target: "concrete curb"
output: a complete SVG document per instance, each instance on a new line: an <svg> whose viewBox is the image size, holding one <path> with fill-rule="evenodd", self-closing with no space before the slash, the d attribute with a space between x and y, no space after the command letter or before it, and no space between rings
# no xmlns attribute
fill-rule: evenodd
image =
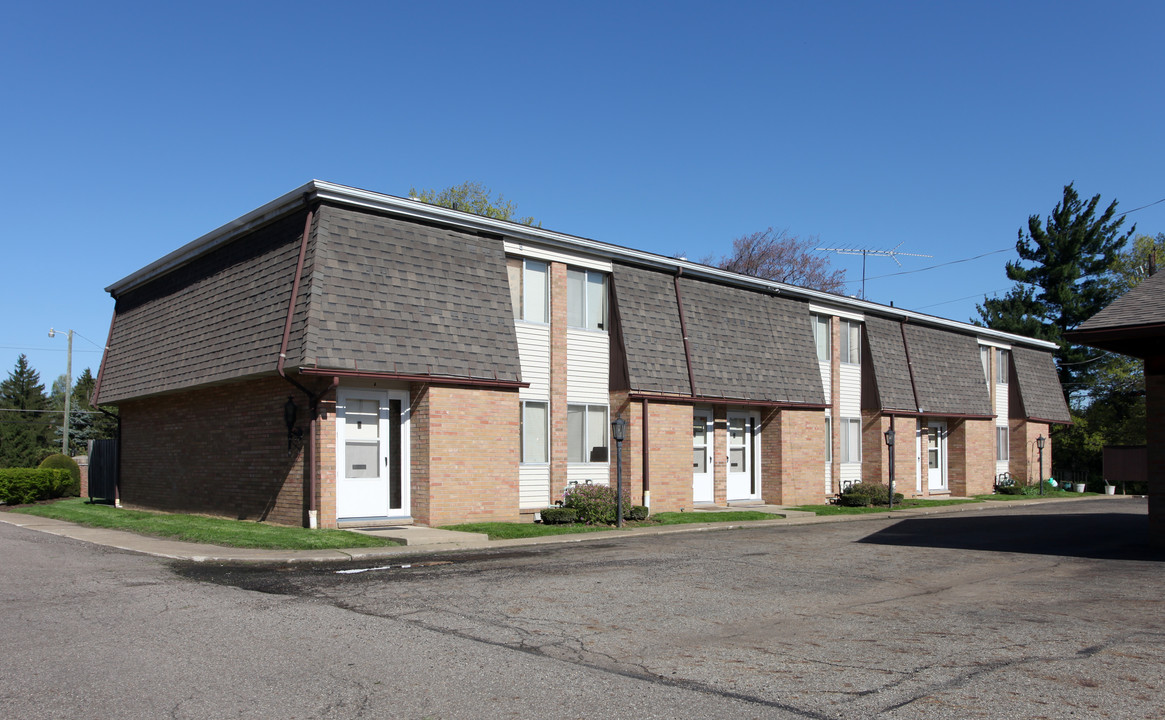
<svg viewBox="0 0 1165 720"><path fill-rule="evenodd" d="M1101 495L1077 498L1055 498L1043 500L987 501L957 505L899 510L889 513L779 518L771 520L703 523L502 540L487 540L484 535L418 527L428 537L420 543L389 547L294 551L233 548L155 538L124 531L81 526L64 521L9 512L0 512L0 522L23 528L127 551L169 559L200 562L267 563L297 563L336 562L425 555L449 552L588 542L606 539L772 527L840 522L889 521L910 517L991 510L1098 499L1125 499L1144 496L1112 496ZM383 533L396 539L408 533L408 529L394 528Z"/></svg>

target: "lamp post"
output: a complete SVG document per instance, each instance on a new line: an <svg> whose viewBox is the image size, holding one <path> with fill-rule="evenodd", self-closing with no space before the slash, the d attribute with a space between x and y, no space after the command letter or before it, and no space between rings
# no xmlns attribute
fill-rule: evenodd
<svg viewBox="0 0 1165 720"><path fill-rule="evenodd" d="M71 363L73 336L74 332L71 328L67 333L68 346L67 357L66 385L64 392L64 411L62 449L62 455L71 456L69 449L69 438L71 382ZM48 335L51 338L57 334L53 328L50 328Z"/></svg>
<svg viewBox="0 0 1165 720"><path fill-rule="evenodd" d="M1039 483L1039 494L1044 495L1043 486L1043 451L1045 447L1046 439L1041 435L1037 437L1036 443L1039 453L1039 475L1038 479Z"/></svg>
<svg viewBox="0 0 1165 720"><path fill-rule="evenodd" d="M611 423L612 427L612 436L616 443L617 483L616 497L617 505L616 513L617 521L616 526L621 529L623 525L623 511L622 504L623 500L622 483L621 446L626 434L626 427L628 423L624 418L620 417Z"/></svg>
<svg viewBox="0 0 1165 720"><path fill-rule="evenodd" d="M891 417L891 426L884 434L889 456L889 507L892 512L893 508L894 496L895 462L894 452L895 434L893 426L893 417Z"/></svg>

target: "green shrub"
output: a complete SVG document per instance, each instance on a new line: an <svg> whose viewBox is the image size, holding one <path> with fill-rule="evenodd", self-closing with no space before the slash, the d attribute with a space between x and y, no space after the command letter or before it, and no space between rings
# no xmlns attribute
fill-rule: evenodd
<svg viewBox="0 0 1165 720"><path fill-rule="evenodd" d="M843 489L838 505L852 507L865 507L889 504L889 489L887 485L876 482L860 482ZM903 500L904 496L900 493L894 493L895 503Z"/></svg>
<svg viewBox="0 0 1165 720"><path fill-rule="evenodd" d="M564 507L575 509L578 513L578 521L588 524L614 524L616 520L616 489L605 485L574 485L567 488L564 501ZM629 498L624 497L623 512L626 517L630 507Z"/></svg>
<svg viewBox="0 0 1165 720"><path fill-rule="evenodd" d="M80 470L78 464L70 457L60 453L50 455L43 460L38 467L44 469L60 469L67 470L70 474L73 482L63 495L67 496L78 496L80 493Z"/></svg>
<svg viewBox="0 0 1165 720"><path fill-rule="evenodd" d="M1027 488L1026 486L1014 485L1002 486L997 488L997 492L1000 494L1011 495L1024 495Z"/></svg>
<svg viewBox="0 0 1165 720"><path fill-rule="evenodd" d="M561 507L550 507L540 511L541 522L545 524L569 524L578 521L578 511L573 508Z"/></svg>
<svg viewBox="0 0 1165 720"><path fill-rule="evenodd" d="M639 521L646 520L649 515L649 509L645 506L636 505L631 507L629 512L625 516L625 518L634 521Z"/></svg>
<svg viewBox="0 0 1165 720"><path fill-rule="evenodd" d="M64 496L74 480L67 470L46 468L0 468L0 500L9 505L22 504Z"/></svg>

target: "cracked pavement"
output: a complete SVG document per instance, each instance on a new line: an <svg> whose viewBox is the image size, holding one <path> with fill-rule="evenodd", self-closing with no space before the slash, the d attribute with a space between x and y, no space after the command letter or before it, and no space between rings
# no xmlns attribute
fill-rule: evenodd
<svg viewBox="0 0 1165 720"><path fill-rule="evenodd" d="M182 677L214 676L208 685L152 683L171 717L545 717L968 718L1165 718L1164 554L1148 548L1144 500L1107 499L934 516L642 537L432 556L417 564L342 574L362 565L269 566L175 563L105 552L131 571L103 576L103 587L74 582L76 611L99 625L107 592L119 596L118 621L140 627L149 657L182 654ZM6 638L39 622L27 588L15 593L21 622L4 621ZM0 544L23 530L0 528ZM307 705L288 707L286 698L306 696ZM75 603L49 599L62 613ZM252 697L277 698L269 704L248 704ZM0 704L22 698L9 688ZM147 678L154 669L127 663ZM73 558L92 546L73 545ZM169 623L186 627L184 638Z"/></svg>

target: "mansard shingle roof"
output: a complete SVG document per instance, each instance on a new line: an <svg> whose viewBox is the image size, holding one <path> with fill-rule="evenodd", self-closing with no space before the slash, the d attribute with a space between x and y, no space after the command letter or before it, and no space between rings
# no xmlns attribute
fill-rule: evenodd
<svg viewBox="0 0 1165 720"><path fill-rule="evenodd" d="M1065 423L1072 421L1058 377L1051 353L1014 346L1011 353L1013 369L1012 381L1018 385L1018 394L1026 417Z"/></svg>

